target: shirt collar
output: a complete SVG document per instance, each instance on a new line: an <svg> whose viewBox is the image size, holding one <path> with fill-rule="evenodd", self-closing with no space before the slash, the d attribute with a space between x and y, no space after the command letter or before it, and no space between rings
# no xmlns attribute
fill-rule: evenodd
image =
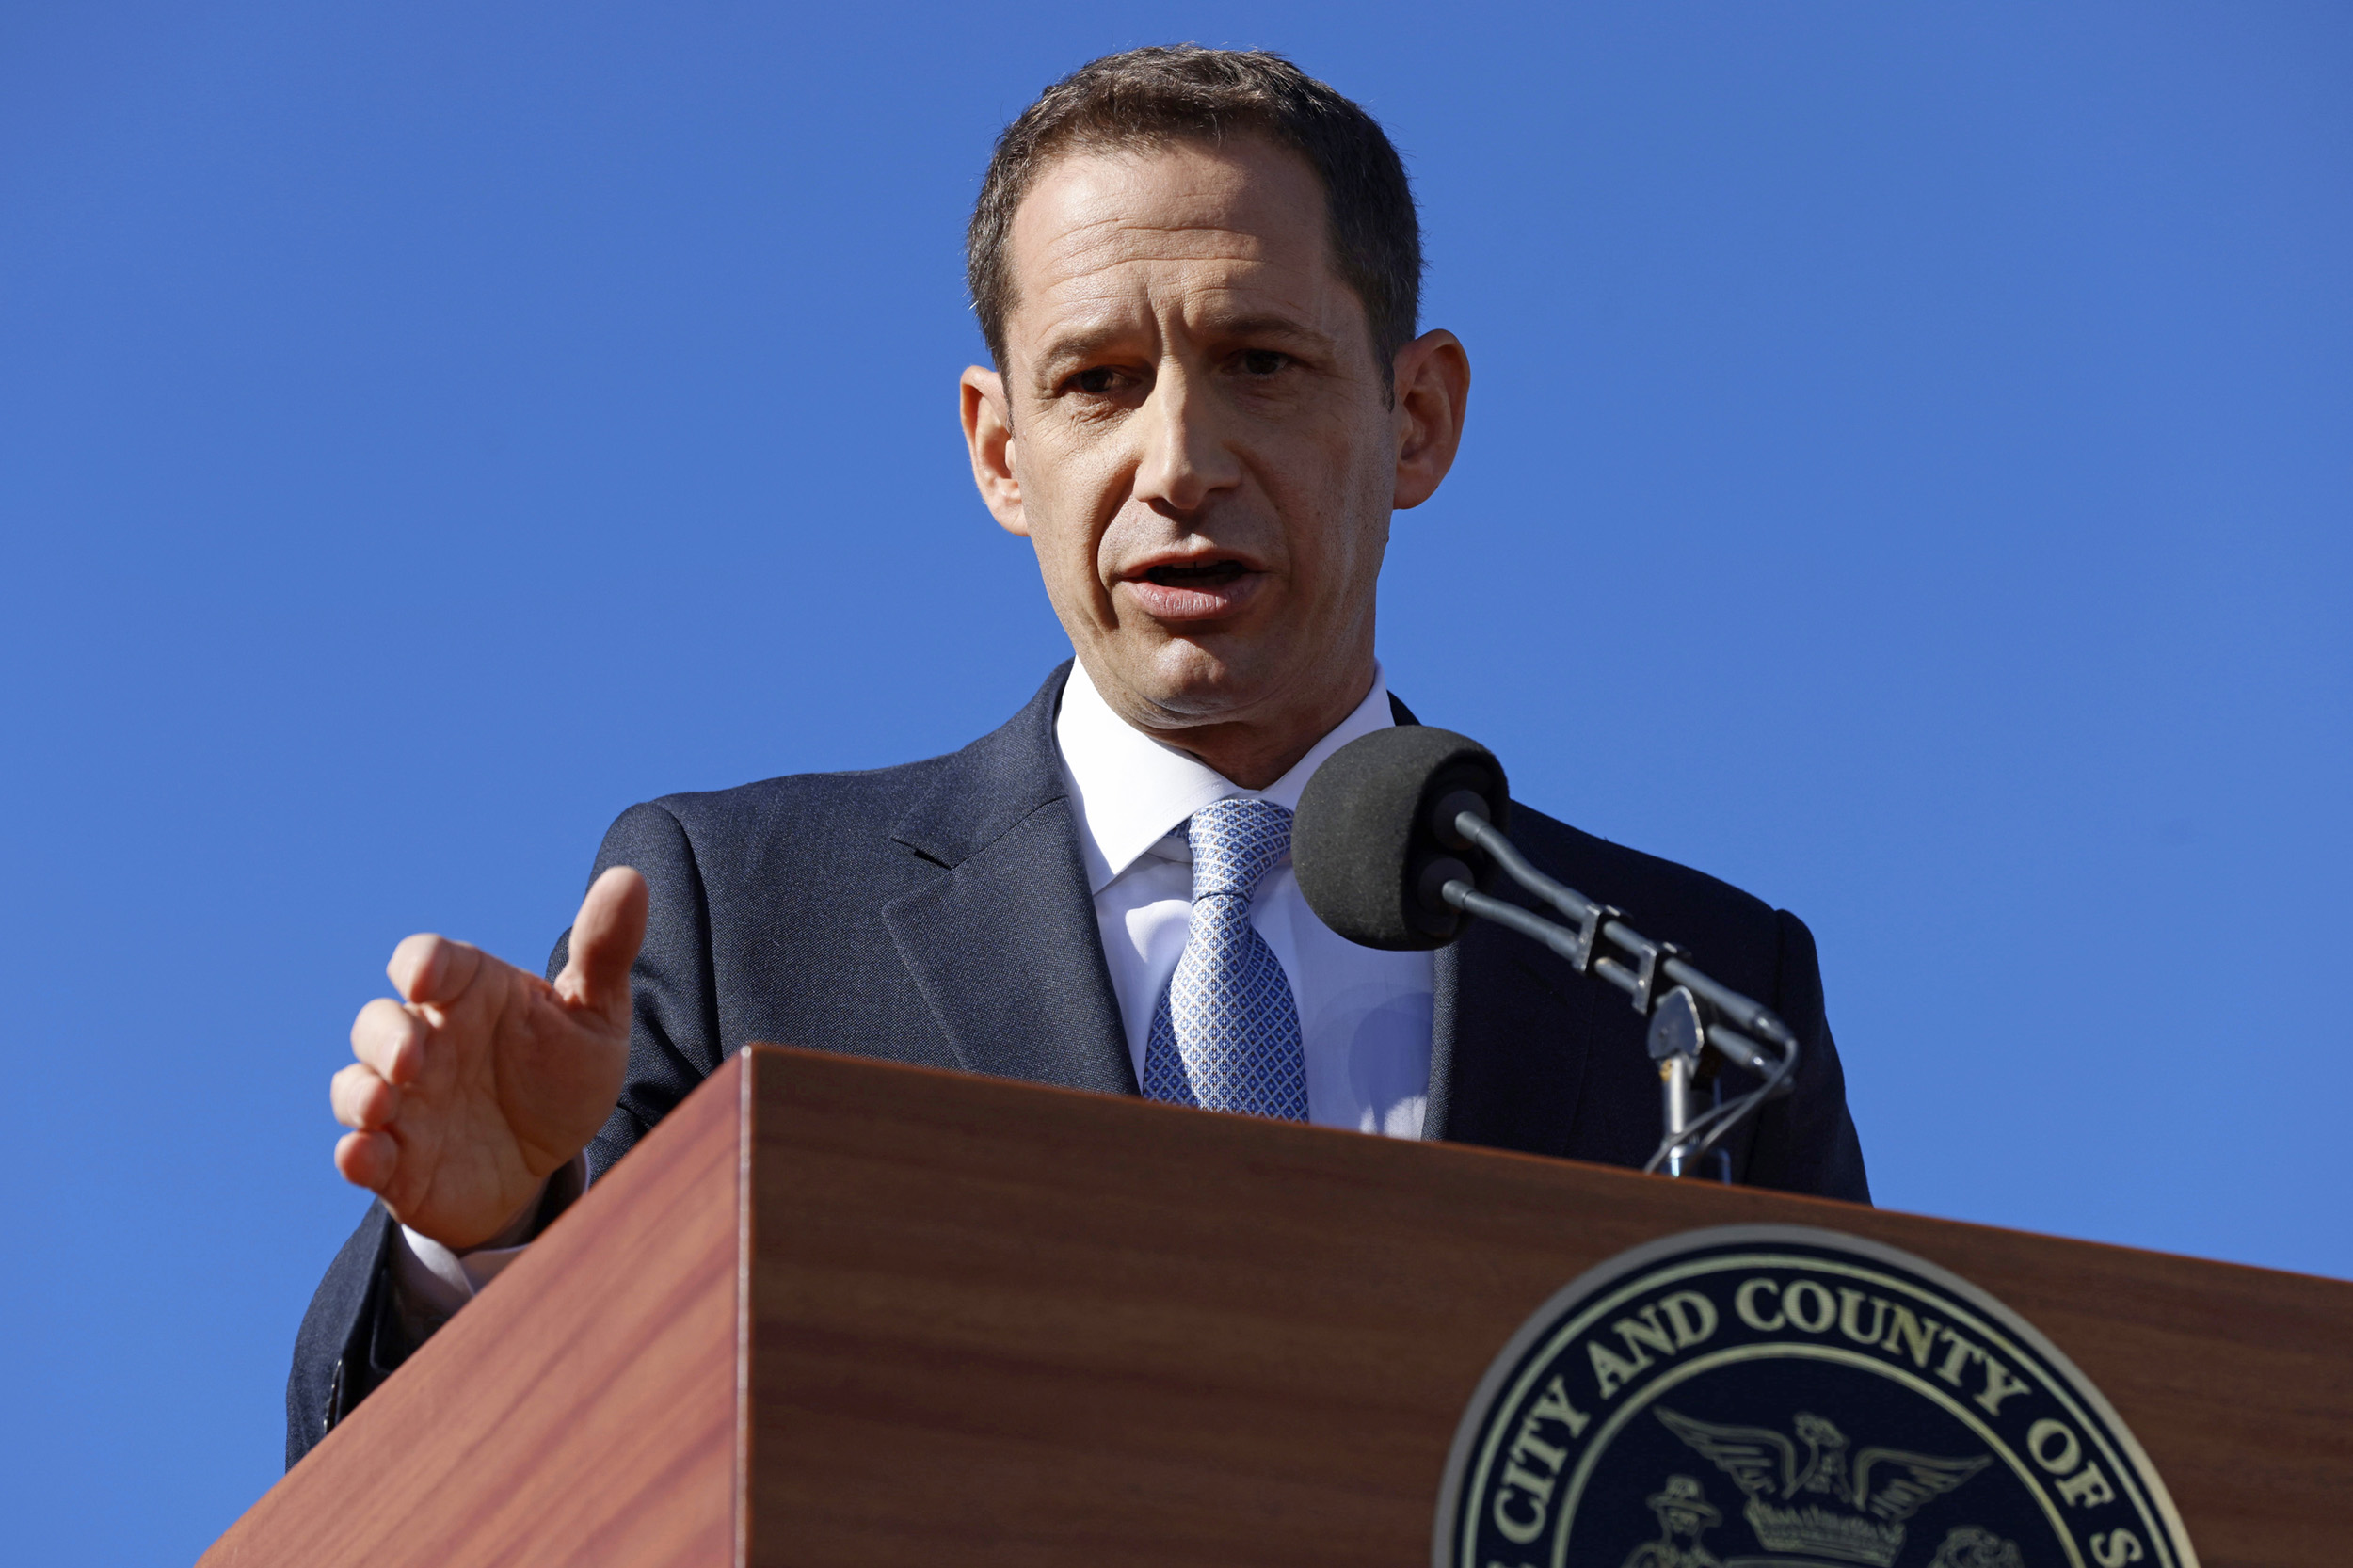
<svg viewBox="0 0 2353 1568"><path fill-rule="evenodd" d="M1229 795L1263 799L1294 810L1308 779L1326 758L1351 741L1395 724L1384 676L1377 664L1369 691L1356 708L1314 745L1289 771L1264 791L1245 790L1189 755L1150 738L1116 715L1093 685L1082 664L1074 661L1062 697L1055 732L1075 812L1092 897L1199 809Z"/></svg>

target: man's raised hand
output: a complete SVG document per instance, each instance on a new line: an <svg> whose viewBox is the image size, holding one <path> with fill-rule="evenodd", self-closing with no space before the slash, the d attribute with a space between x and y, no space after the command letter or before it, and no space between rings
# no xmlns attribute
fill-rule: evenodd
<svg viewBox="0 0 2353 1568"><path fill-rule="evenodd" d="M644 936L648 905L647 883L632 868L614 867L589 888L571 932L568 965L552 984L469 945L425 934L401 941L387 968L405 1002L380 998L361 1009L350 1032L356 1063L335 1074L330 1094L337 1120L352 1129L336 1144L335 1164L347 1180L377 1192L396 1220L456 1251L475 1246L499 1234L539 1199L547 1179L588 1144L610 1114L624 1080L631 1032L630 969Z"/></svg>

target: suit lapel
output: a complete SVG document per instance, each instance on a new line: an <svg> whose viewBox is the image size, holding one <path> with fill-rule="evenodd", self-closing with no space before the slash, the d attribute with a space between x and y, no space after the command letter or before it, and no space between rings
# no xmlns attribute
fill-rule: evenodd
<svg viewBox="0 0 2353 1568"><path fill-rule="evenodd" d="M902 960L967 1071L1097 1092L1134 1095L1136 1082L1102 948L1052 729L1068 664L1064 663L1013 722L949 759L936 783L898 823L893 838L943 870L928 886L886 904L881 913Z"/></svg>

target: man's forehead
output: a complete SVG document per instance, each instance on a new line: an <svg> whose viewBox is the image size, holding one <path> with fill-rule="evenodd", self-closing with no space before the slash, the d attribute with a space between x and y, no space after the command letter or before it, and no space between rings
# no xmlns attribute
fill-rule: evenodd
<svg viewBox="0 0 2353 1568"><path fill-rule="evenodd" d="M1289 298L1294 308L1320 313L1322 297L1338 280L1331 263L1322 190L1305 159L1255 138L1240 138L1216 149L1194 143L1066 154L1046 168L1020 203L1011 231L1016 317L1094 316L1133 303L1153 274L1175 270L1215 277L1221 294L1237 296L1224 309L1257 313Z"/></svg>

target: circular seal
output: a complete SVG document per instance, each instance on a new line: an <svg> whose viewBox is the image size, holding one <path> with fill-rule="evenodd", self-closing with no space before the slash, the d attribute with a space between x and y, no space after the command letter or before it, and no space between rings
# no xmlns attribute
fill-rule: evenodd
<svg viewBox="0 0 2353 1568"><path fill-rule="evenodd" d="M1511 1340L1484 1377L1457 1432L1442 1488L1433 1559L1437 1568L2117 1568L2133 1563L2195 1568L2197 1560L2161 1482L2114 1410L2052 1344L1986 1293L1927 1261L1868 1240L1812 1227L1745 1225L1681 1233L1623 1255L1593 1270L1548 1301Z"/></svg>

